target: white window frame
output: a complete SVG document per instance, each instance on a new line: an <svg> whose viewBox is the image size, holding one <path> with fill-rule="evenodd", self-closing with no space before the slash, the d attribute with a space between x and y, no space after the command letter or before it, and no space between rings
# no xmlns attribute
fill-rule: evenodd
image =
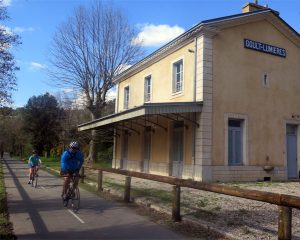
<svg viewBox="0 0 300 240"><path fill-rule="evenodd" d="M150 102L151 102L152 98L152 91L153 79L152 74L148 74L144 76L144 101L145 103ZM149 98L146 102L146 90L145 92L146 88L146 79L149 78L150 78L150 87Z"/></svg>
<svg viewBox="0 0 300 240"><path fill-rule="evenodd" d="M224 165L226 166L230 166L234 167L237 166L241 166L239 165L229 165L228 152L229 143L228 142L229 120L241 120L242 136L242 161L241 165L245 166L248 165L248 116L245 114L226 113L224 118L225 134L225 160Z"/></svg>
<svg viewBox="0 0 300 240"><path fill-rule="evenodd" d="M124 102L123 106L124 110L125 110L129 109L130 95L130 86L128 85L124 87ZM128 89L128 98L126 94L126 93L126 89Z"/></svg>
<svg viewBox="0 0 300 240"><path fill-rule="evenodd" d="M184 68L184 57L182 57L184 56L180 57L171 62L171 90L172 96L174 96L178 95L183 94L184 90L184 71L185 73ZM175 80L176 80L174 77L174 66L181 61L182 63L182 75L181 86L181 90L179 91L173 91L174 89Z"/></svg>

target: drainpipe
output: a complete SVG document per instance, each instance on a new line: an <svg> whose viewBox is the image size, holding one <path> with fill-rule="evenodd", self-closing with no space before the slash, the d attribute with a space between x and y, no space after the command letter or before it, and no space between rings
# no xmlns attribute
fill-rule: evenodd
<svg viewBox="0 0 300 240"><path fill-rule="evenodd" d="M115 113L119 112L118 111L119 103L119 82L116 86L117 90L116 88L117 95L116 93L115 107Z"/></svg>
<svg viewBox="0 0 300 240"><path fill-rule="evenodd" d="M195 147L196 141L196 132L195 132L197 127L193 123L192 140L192 152L193 170L192 177L194 180L195 176L195 151L196 145ZM194 60L194 94L193 99L195 103L196 101L196 88L197 70L197 38L196 36L194 41L195 43ZM196 113L193 113L193 119L195 122L196 118Z"/></svg>
<svg viewBox="0 0 300 240"><path fill-rule="evenodd" d="M117 147L117 131L118 130L114 129L114 139L113 154L114 166L115 170L117 168L116 165L116 161L117 161L116 157L117 153L116 155Z"/></svg>
<svg viewBox="0 0 300 240"><path fill-rule="evenodd" d="M197 67L197 38L196 36L194 41L195 43L194 59L194 87L193 100L195 103L196 99L196 83Z"/></svg>
<svg viewBox="0 0 300 240"><path fill-rule="evenodd" d="M117 168L117 162L116 164L117 158L116 160L117 152L116 154L117 148L117 131L118 130L114 129L114 139L113 154L114 164L114 168ZM119 112L118 111L119 103L119 84L120 83L116 84L116 85L117 90L116 88L117 95L116 93L115 108L115 113Z"/></svg>

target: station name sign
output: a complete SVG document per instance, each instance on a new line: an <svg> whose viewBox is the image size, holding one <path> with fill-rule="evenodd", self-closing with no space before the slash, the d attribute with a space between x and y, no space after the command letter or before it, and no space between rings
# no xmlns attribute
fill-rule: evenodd
<svg viewBox="0 0 300 240"><path fill-rule="evenodd" d="M286 56L286 50L283 48L282 48L264 43L263 43L256 41L248 39L244 39L244 48L255 50L261 52L270 54L285 58Z"/></svg>

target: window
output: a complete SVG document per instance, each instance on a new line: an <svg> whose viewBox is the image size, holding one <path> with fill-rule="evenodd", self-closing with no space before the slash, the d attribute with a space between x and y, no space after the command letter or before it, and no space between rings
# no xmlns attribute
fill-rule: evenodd
<svg viewBox="0 0 300 240"><path fill-rule="evenodd" d="M293 125L289 124L286 126L286 132L289 136L289 134L292 135L296 135L297 131L297 125Z"/></svg>
<svg viewBox="0 0 300 240"><path fill-rule="evenodd" d="M243 162L243 120L239 119L228 119L228 164L231 165L241 165Z"/></svg>
<svg viewBox="0 0 300 240"><path fill-rule="evenodd" d="M172 94L180 92L183 90L183 60L181 59L173 64L173 78L172 85L173 83L172 89Z"/></svg>
<svg viewBox="0 0 300 240"><path fill-rule="evenodd" d="M128 109L129 107L129 92L130 94L129 86L128 86L124 88L124 109Z"/></svg>
<svg viewBox="0 0 300 240"><path fill-rule="evenodd" d="M149 102L151 99L151 75L150 75L146 77L145 76L144 83L144 102Z"/></svg>

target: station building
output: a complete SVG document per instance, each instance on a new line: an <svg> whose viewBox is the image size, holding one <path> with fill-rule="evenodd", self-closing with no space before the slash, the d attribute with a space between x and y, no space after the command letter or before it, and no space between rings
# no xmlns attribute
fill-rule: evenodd
<svg viewBox="0 0 300 240"><path fill-rule="evenodd" d="M109 127L115 130L114 144L114 157L112 167L148 173L186 178L208 182L274 180L283 180L299 178L300 160L300 35L280 17L279 12L255 3L248 3L243 6L243 13L203 21L181 35L117 76L114 81L117 87L117 93L115 114L79 125L79 131L98 129L105 132Z"/></svg>

